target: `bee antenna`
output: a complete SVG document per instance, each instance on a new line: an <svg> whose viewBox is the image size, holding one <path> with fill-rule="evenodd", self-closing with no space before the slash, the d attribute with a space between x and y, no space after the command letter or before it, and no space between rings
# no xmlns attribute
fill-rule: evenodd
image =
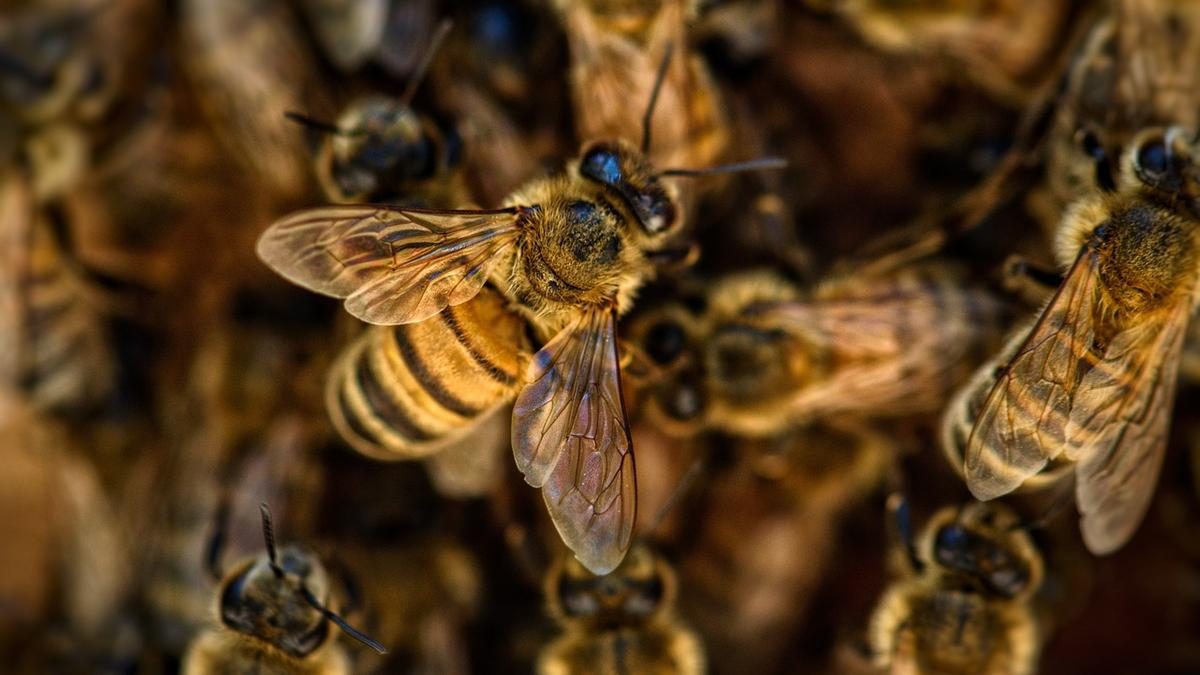
<svg viewBox="0 0 1200 675"><path fill-rule="evenodd" d="M438 25L422 58L413 72L399 101L401 105L406 106L410 105L431 64L433 59L445 38L453 26L453 22L447 18Z"/></svg>
<svg viewBox="0 0 1200 675"><path fill-rule="evenodd" d="M222 576L220 560L226 544L230 508L229 499L223 496L216 509L214 529L207 544L205 558L205 567L211 578L218 581Z"/></svg>
<svg viewBox="0 0 1200 675"><path fill-rule="evenodd" d="M666 72L673 53L673 43L668 42L657 70L649 101L642 120L642 133L641 150L643 154L648 153L651 141L651 121L660 91L665 78Z"/></svg>
<svg viewBox="0 0 1200 675"><path fill-rule="evenodd" d="M300 125L326 134L340 136L347 136L358 135L364 132L357 130L344 130L329 122L317 119L300 112L294 111L286 111L283 116L288 120Z"/></svg>
<svg viewBox="0 0 1200 675"><path fill-rule="evenodd" d="M308 604L321 613L324 617L337 625L342 631L380 654L387 654L387 650L383 645L352 626L340 616L320 603L305 584L300 584L300 590L303 597Z"/></svg>
<svg viewBox="0 0 1200 675"><path fill-rule="evenodd" d="M901 493L897 492L889 496L886 503L886 508L890 516L889 520L891 524L893 535L904 547L906 556L914 571L920 572L924 568L924 564L920 559L917 553L911 521L911 514L908 501Z"/></svg>
<svg viewBox="0 0 1200 675"><path fill-rule="evenodd" d="M260 510L262 521L262 527L265 545L267 550L270 567L277 578L281 578L285 575L282 569L278 564L277 555L270 511L268 507L265 503L260 503Z"/></svg>
<svg viewBox="0 0 1200 675"><path fill-rule="evenodd" d="M6 50L0 50L0 72L6 72L16 76L33 86L42 87L49 87L52 83L52 78L46 74L38 72L26 63Z"/></svg>
<svg viewBox="0 0 1200 675"><path fill-rule="evenodd" d="M703 458L697 458L688 468L677 484L675 488L656 513L649 529L650 534L656 532L669 514L679 503L701 473L704 466Z"/></svg>
<svg viewBox="0 0 1200 675"><path fill-rule="evenodd" d="M658 172L660 176L698 177L722 174L779 169L786 168L788 164L786 159L778 157L765 157L742 162L729 163L701 169L688 169L682 168L668 169Z"/></svg>

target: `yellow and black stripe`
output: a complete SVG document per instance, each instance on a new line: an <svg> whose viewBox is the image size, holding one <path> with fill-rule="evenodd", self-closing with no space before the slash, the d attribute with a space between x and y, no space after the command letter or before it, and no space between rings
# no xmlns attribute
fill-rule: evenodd
<svg viewBox="0 0 1200 675"><path fill-rule="evenodd" d="M335 363L327 384L327 405L335 425L347 442L368 456L389 459L413 458L431 454L465 431L494 407L511 399L519 388L523 365L530 352L524 319L507 309L507 302L497 291L486 287L468 303L450 307L434 317L416 324L372 328L350 345Z"/></svg>

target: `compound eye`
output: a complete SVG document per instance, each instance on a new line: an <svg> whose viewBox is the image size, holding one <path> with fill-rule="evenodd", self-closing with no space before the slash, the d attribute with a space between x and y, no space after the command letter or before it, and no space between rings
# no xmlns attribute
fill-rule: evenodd
<svg viewBox="0 0 1200 675"><path fill-rule="evenodd" d="M665 365L675 361L682 353L686 344L686 336L683 329L676 321L664 321L654 325L648 332L645 341L645 348L648 355L657 363Z"/></svg>
<svg viewBox="0 0 1200 675"><path fill-rule="evenodd" d="M967 543L967 535L965 530L957 525L951 525L940 529L935 539L935 554L938 560L944 564L950 563L959 559Z"/></svg>
<svg viewBox="0 0 1200 675"><path fill-rule="evenodd" d="M1163 137L1157 137L1144 143L1138 148L1135 161L1139 172L1149 177L1154 178L1165 175L1170 167L1170 154L1167 148Z"/></svg>
<svg viewBox="0 0 1200 675"><path fill-rule="evenodd" d="M580 172L583 176L607 185L614 185L623 180L619 161L615 153L608 149L602 147L590 150L586 153L581 162Z"/></svg>

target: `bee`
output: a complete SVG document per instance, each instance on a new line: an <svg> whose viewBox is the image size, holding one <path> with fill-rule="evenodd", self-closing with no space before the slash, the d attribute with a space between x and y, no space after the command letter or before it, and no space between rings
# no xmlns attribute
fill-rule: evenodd
<svg viewBox="0 0 1200 675"><path fill-rule="evenodd" d="M1175 388L1190 317L1196 304L1197 254L1193 132L1197 124L1194 55L1200 48L1189 3L1125 1L1094 28L1070 77L1047 163L1053 193L1069 205L1059 220L1055 254L1065 274L1035 322L1014 334L999 362L980 372L963 398L983 400L976 414L965 416L971 430L965 444L963 470L971 494L985 500L1009 493L1040 474L1073 465L1082 536L1089 550L1099 556L1117 550L1133 536L1148 509L1165 452ZM1071 160L1064 139L1073 137L1084 151Z"/></svg>
<svg viewBox="0 0 1200 675"><path fill-rule="evenodd" d="M287 6L278 0L190 0L180 5L185 73L190 77L202 110L226 153L235 158L248 173L281 198L296 198L308 188L307 151L302 137L283 124L283 113L289 110L321 108L320 92L314 80L317 68L299 32L300 28Z"/></svg>
<svg viewBox="0 0 1200 675"><path fill-rule="evenodd" d="M264 503L261 509L265 553L243 561L225 575L218 588L216 610L219 626L198 635L191 643L184 659L182 671L185 675L210 675L258 670L281 673L338 675L351 673L348 656L336 642L336 635L329 624L335 624L341 631L381 654L387 652L382 646L350 625L337 614L331 600L332 579L316 555L298 546L288 545L276 550L269 511Z"/></svg>
<svg viewBox="0 0 1200 675"><path fill-rule="evenodd" d="M394 326L390 331L368 331L340 357L329 380L327 401L335 424L351 444L369 454L412 458L436 451L439 444L463 436L487 412L515 400L511 436L516 462L529 484L540 488L562 539L590 569L601 574L616 568L630 544L636 508L634 462L623 400L615 321L631 306L635 292L651 274L684 215L664 177L705 174L714 170L654 170L643 151L623 140L590 142L564 172L530 181L494 210L450 210L355 206L331 207L299 212L274 223L261 237L257 249L260 259L288 280L322 294L344 298L348 313L368 323ZM728 172L780 166L775 159L716 168ZM530 358L534 341L542 347ZM649 146L648 124L642 146Z"/></svg>
<svg viewBox="0 0 1200 675"><path fill-rule="evenodd" d="M884 591L870 621L870 643L877 665L894 673L967 673L989 675L1028 675L1035 672L1041 649L1041 634L1033 600L1041 586L1044 572L1043 557L1013 511L1000 504L972 503L960 508L947 507L933 516L914 545L907 519L907 504L895 495L889 502L900 549L893 558L903 575Z"/></svg>
<svg viewBox="0 0 1200 675"><path fill-rule="evenodd" d="M692 9L686 0L649 0L630 2L611 2L604 0L577 2L555 1L568 40L572 63L570 82L578 133L584 138L634 138L643 122L628 104L629 100L645 100L656 88L656 62L673 48L689 45L687 29ZM718 89L699 55L689 53L686 58L660 61L667 69L660 93L662 114L649 122L658 144L649 155L657 165L700 166L713 164L724 155L731 141L729 126Z"/></svg>
<svg viewBox="0 0 1200 675"><path fill-rule="evenodd" d="M679 620L674 611L678 580L669 564L646 544L637 544L615 570L603 576L595 576L576 560L561 558L545 577L544 587L548 611L560 624L564 633L542 650L537 665L539 675L642 673L687 675L706 672L705 655L699 638Z"/></svg>
<svg viewBox="0 0 1200 675"><path fill-rule="evenodd" d="M712 284L703 294L704 311L698 316L679 306L642 316L631 331L643 352L670 373L648 395L650 412L681 433L715 428L744 436L767 437L810 421L840 415L871 417L922 414L939 410L950 392L994 340L1002 316L1001 305L986 291L965 285L949 267L927 266L864 277L851 274L826 281L807 297L795 285L773 273L760 271L730 276Z"/></svg>
<svg viewBox="0 0 1200 675"><path fill-rule="evenodd" d="M884 51L949 58L956 68L986 90L1009 100L1020 101L1028 98L1054 63L1071 24L1073 4L1070 0L1053 0L1049 2L1031 2L1027 0L1009 0L989 3L930 1L897 3L884 0L809 0L811 4L831 10L846 20L867 42Z"/></svg>
<svg viewBox="0 0 1200 675"><path fill-rule="evenodd" d="M1094 20L1066 77L1060 103L1055 111L1046 151L1046 177L1050 203L1042 206L1049 227L1056 228L1067 205L1098 190L1111 192L1117 189L1120 177L1119 159L1134 137L1147 127L1176 125L1191 129L1200 123L1195 106L1194 84L1200 76L1195 65L1200 55L1200 36L1193 28L1200 19L1195 4L1170 0L1123 0L1112 3L1111 12Z"/></svg>
<svg viewBox="0 0 1200 675"><path fill-rule="evenodd" d="M25 672L111 672L101 666L134 663L139 640L129 617L134 579L126 535L116 502L106 493L96 465L81 453L82 448L68 430L16 398L0 392L0 459L6 469L0 473L0 515L7 523L0 550L5 572L0 577L0 645L4 645L7 663L37 662Z"/></svg>
<svg viewBox="0 0 1200 675"><path fill-rule="evenodd" d="M730 468L716 473L707 484L702 508L689 519L705 524L684 545L679 566L680 582L689 591L680 597L680 607L705 640L714 672L765 672L782 661L803 621L809 616L837 561L846 558L845 532L850 520L847 516L874 494L892 463L894 444L886 434L863 425L834 425L822 423L767 439L738 439L733 448L736 459ZM737 648L753 642L754 650Z"/></svg>
<svg viewBox="0 0 1200 675"><path fill-rule="evenodd" d="M316 173L327 198L338 203L411 201L415 197L426 205L458 205L464 201L465 188L460 174L454 170L460 161L461 141L452 123L419 113L412 106L412 101L430 61L450 28L449 22L444 22L435 33L421 66L398 99L375 95L361 99L349 105L340 115L335 126L291 112L290 118L323 132L324 136L316 160Z"/></svg>
<svg viewBox="0 0 1200 675"><path fill-rule="evenodd" d="M0 234L5 262L0 280L0 310L6 318L0 325L0 383L24 392L35 409L61 413L82 413L104 403L115 385L114 357L103 316L97 312L84 277L64 251L46 209L35 203L33 186L19 170L7 170L0 178Z"/></svg>

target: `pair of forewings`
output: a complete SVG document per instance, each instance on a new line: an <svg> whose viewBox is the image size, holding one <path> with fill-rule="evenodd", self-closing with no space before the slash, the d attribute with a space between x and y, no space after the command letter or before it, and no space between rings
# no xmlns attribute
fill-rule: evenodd
<svg viewBox="0 0 1200 675"><path fill-rule="evenodd" d="M1098 555L1114 551L1130 539L1146 513L1163 460L1179 361L1191 307L1186 296L1177 299L1164 313L1129 325L1102 344L1097 341L1102 289L1097 250L1086 244L1058 290L1004 369L1000 371L975 421L965 454L965 473L969 489L978 499L987 500L1009 493L1061 455L1076 465L1076 500L1082 517L1080 525L1087 548Z"/></svg>
<svg viewBox="0 0 1200 675"><path fill-rule="evenodd" d="M514 405L512 435L514 457L527 482L542 489L549 512L565 543L591 571L604 574L617 566L630 545L636 508L636 490L632 449L622 398L614 307L581 308L581 315L552 339L533 357ZM370 206L347 206L308 210L273 223L258 242L258 255L288 280L320 293L345 299L346 310L361 320L377 325L415 324L474 297L486 283L493 264L517 241L521 208L464 211L405 209Z"/></svg>

